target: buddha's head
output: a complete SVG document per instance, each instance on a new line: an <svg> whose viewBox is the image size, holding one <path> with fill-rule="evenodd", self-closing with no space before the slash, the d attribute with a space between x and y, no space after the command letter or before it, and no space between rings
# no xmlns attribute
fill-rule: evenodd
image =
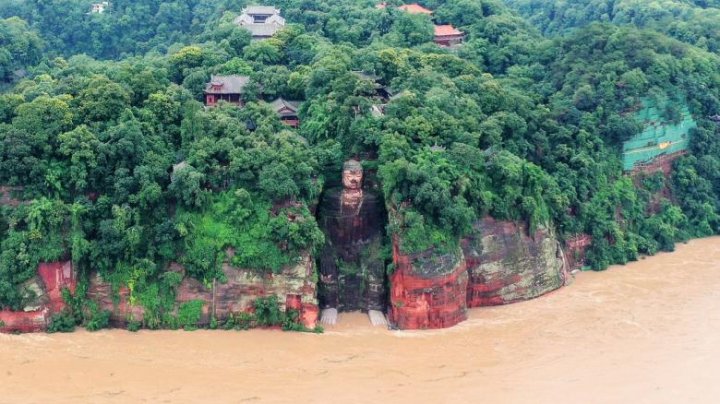
<svg viewBox="0 0 720 404"><path fill-rule="evenodd" d="M363 169L361 163L356 160L352 159L345 162L343 166L342 179L343 186L347 190L360 190L362 186L363 174Z"/></svg>

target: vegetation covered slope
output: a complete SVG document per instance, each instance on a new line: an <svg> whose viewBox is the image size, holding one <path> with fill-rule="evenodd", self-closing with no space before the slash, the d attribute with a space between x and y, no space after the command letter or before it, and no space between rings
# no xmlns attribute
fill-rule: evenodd
<svg viewBox="0 0 720 404"><path fill-rule="evenodd" d="M720 52L720 2L709 0L656 0L652 1L630 0L505 0L505 2L516 9L543 32L547 34L558 34L565 33L572 29L586 26L596 22L602 22L646 28L661 32L682 41L713 52Z"/></svg>
<svg viewBox="0 0 720 404"><path fill-rule="evenodd" d="M0 86L14 79L24 75L23 69L28 66L36 64L40 59L42 55L43 43L39 36L34 32L30 30L26 22L16 17L12 17L7 19L0 19Z"/></svg>
<svg viewBox="0 0 720 404"><path fill-rule="evenodd" d="M370 158L391 214L388 231L401 237L404 252L453 248L483 215L555 227L564 239L584 232L594 236L587 263L596 269L638 258L640 254L672 249L675 241L720 231L719 129L708 117L720 110L720 59L707 47L672 39L666 31L597 23L549 39L497 0L426 1L437 23L450 23L469 34L461 47L450 49L433 45L431 17L405 14L391 7L379 10L371 0L275 1L289 24L272 39L251 42L249 33L231 23L244 2L117 2L103 15L88 15L89 2L0 0L0 15L25 17L34 33L9 38L9 49L32 49L27 60L12 59L27 66L28 78L11 78L13 86L0 95L0 184L20 187L25 204L0 209L0 307L22 308L24 287L38 261L70 257L83 274L98 271L117 284L150 291L166 278L169 261L181 261L193 277L208 282L223 275L219 269L228 248L235 250L235 265L273 272L321 246L324 239L311 212L327 180L337 178L342 162L349 157ZM620 157L623 142L643 129L628 116L647 98L686 102L700 127L692 132L690 153L676 162L672 177L653 176L634 180L624 174ZM243 108L227 105L205 109L201 93L213 73L250 75ZM283 125L267 102L279 97L302 101L298 130ZM395 93L380 116L372 113L378 83ZM38 35L48 44L43 54L39 45L22 45ZM28 28L12 16L13 24Z"/></svg>

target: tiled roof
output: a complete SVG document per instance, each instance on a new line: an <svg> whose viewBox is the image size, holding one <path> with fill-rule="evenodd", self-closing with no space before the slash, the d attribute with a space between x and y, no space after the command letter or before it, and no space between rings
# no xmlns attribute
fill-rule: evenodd
<svg viewBox="0 0 720 404"><path fill-rule="evenodd" d="M282 98L278 98L270 103L271 107L278 113L282 116L294 116L297 112L299 105L299 101L289 101ZM281 111L286 108L289 109L292 113L283 112Z"/></svg>
<svg viewBox="0 0 720 404"><path fill-rule="evenodd" d="M452 36L463 35L465 34L461 31L457 30L456 28L451 25L435 25L434 30L434 35L437 36Z"/></svg>
<svg viewBox="0 0 720 404"><path fill-rule="evenodd" d="M246 85L247 85L250 80L250 76L232 75L225 76L211 76L211 83L206 84L205 93L216 94L242 94ZM215 85L220 85L220 89L211 89Z"/></svg>
<svg viewBox="0 0 720 404"><path fill-rule="evenodd" d="M253 15L270 15L277 14L281 11L273 6L250 5L243 9L246 14Z"/></svg>
<svg viewBox="0 0 720 404"><path fill-rule="evenodd" d="M413 4L408 4L399 6L398 9L407 12L411 14L432 14L432 11L416 3L411 3Z"/></svg>

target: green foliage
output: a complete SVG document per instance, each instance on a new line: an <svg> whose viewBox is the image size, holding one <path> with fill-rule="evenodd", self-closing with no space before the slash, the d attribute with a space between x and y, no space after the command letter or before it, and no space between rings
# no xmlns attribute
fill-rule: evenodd
<svg viewBox="0 0 720 404"><path fill-rule="evenodd" d="M281 327L283 331L294 331L296 332L307 331L305 326L299 322L299 315L300 313L296 310L292 310L290 309L286 311Z"/></svg>
<svg viewBox="0 0 720 404"><path fill-rule="evenodd" d="M381 192L389 211L389 236L399 236L403 252L451 252L483 216L525 222L531 231L540 226L554 226L562 239L582 232L594 236L587 260L596 270L672 247L675 241L720 232L720 136L718 125L704 118L720 112L718 2L601 0L557 1L515 0L427 0L422 5L433 9L433 17L407 14L390 6L379 10L371 0L275 1L289 23L270 40L252 42L248 32L232 22L246 2L114 1L104 14L88 14L88 3L80 0L0 1L0 39L0 186L20 186L24 204L0 207L0 308L20 310L29 302L26 286L40 262L70 258L82 276L98 273L117 289L128 288L131 305L144 307L143 323L128 318L130 328L193 327L190 304L185 317L175 316L175 292L182 278L168 263L180 261L190 275L206 283L223 278L222 264L276 273L316 250L325 241L312 213L328 178L334 181L343 161L352 156L370 161L368 186ZM652 124L629 119L646 99L671 101L660 112L666 122L677 122L685 113L674 106L685 101L698 127L690 132L689 154L675 162L671 178L627 179L621 163L622 144ZM250 75L242 109L229 104L204 109L200 101L211 74ZM464 45L448 50L432 44L432 23L453 25L468 34ZM285 126L268 103L278 97L301 101L299 130ZM88 305L76 304L75 323L98 329L107 315ZM260 302L263 323L282 325L270 302ZM239 315L228 320L229 327L249 328L256 320ZM289 328L295 327L292 313L286 313ZM66 319L56 319L58 330Z"/></svg>
<svg viewBox="0 0 720 404"><path fill-rule="evenodd" d="M393 25L389 34L391 43L395 43L399 46L413 46L418 45L432 41L433 37L433 24L429 16L422 14L399 13Z"/></svg>
<svg viewBox="0 0 720 404"><path fill-rule="evenodd" d="M182 261L192 275L200 279L219 278L222 264L228 260L227 250L232 249L230 262L237 267L279 272L285 266L295 264L301 253L315 251L325 240L315 221L305 206L291 206L275 210L270 203L253 196L244 189L238 189L233 192L227 192L217 196L214 203L203 213L182 213L178 219L178 228L186 243L185 254Z"/></svg>
<svg viewBox="0 0 720 404"><path fill-rule="evenodd" d="M94 302L88 302L88 306L90 311L85 327L89 331L95 331L109 327L109 322L111 314L110 310L99 310Z"/></svg>
<svg viewBox="0 0 720 404"><path fill-rule="evenodd" d="M132 320L127 322L127 330L131 332L136 332L140 330L142 326L142 323L138 321Z"/></svg>
<svg viewBox="0 0 720 404"><path fill-rule="evenodd" d="M174 304L175 289L179 284L181 279L177 280L172 278L181 278L181 275L175 272L166 272L160 275L160 280L156 282L149 282L138 294L138 298L139 304L144 308L142 324L147 328L152 329L161 329L163 314L172 311Z"/></svg>
<svg viewBox="0 0 720 404"><path fill-rule="evenodd" d="M71 313L67 311L63 311L63 312L55 314L51 316L50 321L47 328L47 333L66 332L71 332L75 330L76 323L75 318Z"/></svg>
<svg viewBox="0 0 720 404"><path fill-rule="evenodd" d="M26 22L17 17L12 17L7 19L0 19L0 86L5 82L13 80L17 76L16 71L37 63L40 59L43 48L43 42L36 32L31 31Z"/></svg>
<svg viewBox="0 0 720 404"><path fill-rule="evenodd" d="M178 309L177 320L178 318L178 325L186 331L196 330L201 317L204 304L203 300L192 300L187 302L182 303Z"/></svg>
<svg viewBox="0 0 720 404"><path fill-rule="evenodd" d="M285 313L281 312L278 301L277 296L271 295L272 296L258 298L253 301L255 325L262 327L279 326L284 324L285 318Z"/></svg>
<svg viewBox="0 0 720 404"><path fill-rule="evenodd" d="M299 320L300 313L296 310L291 310L281 311L278 300L277 295L273 295L265 297L259 297L253 301L254 311L253 315L254 325L260 327L269 327L280 326L283 331L288 331L311 332L321 333L323 330L317 327L312 330L305 327ZM238 321L236 324L245 324Z"/></svg>
<svg viewBox="0 0 720 404"><path fill-rule="evenodd" d="M225 321L222 327L226 330L248 330L252 327L253 321L253 315L249 313L243 312L238 313L231 313Z"/></svg>
<svg viewBox="0 0 720 404"><path fill-rule="evenodd" d="M448 234L441 229L431 223L427 224L425 222L424 216L415 211L409 209L405 209L400 212L399 217L402 221L398 228L391 226L391 232L394 233L402 234L401 250L406 253L412 253L421 252L433 248L440 250L449 250L455 248L457 238L450 234Z"/></svg>
<svg viewBox="0 0 720 404"><path fill-rule="evenodd" d="M577 0L572 2L537 0L504 0L516 9L544 32L550 34L562 33L578 27L582 27L597 22L608 22L620 25L631 25L655 30L710 51L717 52L720 48L720 37L717 32L720 27L720 11L717 4L708 7L707 2L696 2L677 0L657 0L650 2L644 2L629 0Z"/></svg>
<svg viewBox="0 0 720 404"><path fill-rule="evenodd" d="M68 206L59 201L53 201L43 198L26 205L19 206L9 217L9 226L3 239L0 243L0 307L20 310L26 302L24 298L27 294L22 285L36 275L38 263L58 260L64 256L69 247L65 235L65 231L68 218Z"/></svg>

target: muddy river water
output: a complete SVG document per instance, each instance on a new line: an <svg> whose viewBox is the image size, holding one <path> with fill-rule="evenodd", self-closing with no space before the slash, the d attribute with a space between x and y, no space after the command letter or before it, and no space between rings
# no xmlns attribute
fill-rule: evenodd
<svg viewBox="0 0 720 404"><path fill-rule="evenodd" d="M322 335L287 333L276 331L169 331L132 333L120 330L66 334L0 335L0 402L282 402L305 403L445 402L460 403L490 402L651 403L720 402L720 237L680 244L675 253L663 254L600 273L580 272L571 286L536 300L508 306L470 310L470 320L448 330L403 332L373 329L362 314L341 314L340 323Z"/></svg>

